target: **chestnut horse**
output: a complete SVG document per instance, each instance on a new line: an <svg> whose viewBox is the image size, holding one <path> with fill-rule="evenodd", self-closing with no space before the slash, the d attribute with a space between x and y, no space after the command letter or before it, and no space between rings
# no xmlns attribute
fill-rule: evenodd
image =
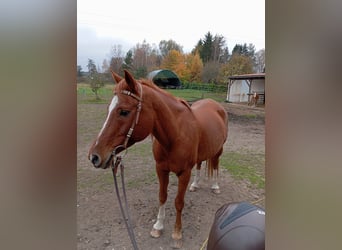
<svg viewBox="0 0 342 250"><path fill-rule="evenodd" d="M112 76L117 83L114 88L114 96L109 105L107 117L96 139L90 148L88 157L96 168L108 168L113 160L113 155L122 151L152 134L154 138L153 143L153 152L156 163L156 170L159 180L159 212L151 233L152 237L159 237L164 227L163 223L165 216L165 203L167 199L167 192L170 170L178 176L178 191L175 199L176 217L172 238L176 241L176 245L181 244L182 232L181 214L184 206L184 197L190 179L193 166L197 163L197 170L194 183L189 187L193 191L198 188L199 172L202 161L207 161L209 175L217 177L212 189L219 194L219 187L217 181L219 157L222 153L228 130L227 112L216 102L210 99L206 99L195 102L191 107L185 101L175 97L146 80L137 80L126 70L124 79L112 71Z"/></svg>

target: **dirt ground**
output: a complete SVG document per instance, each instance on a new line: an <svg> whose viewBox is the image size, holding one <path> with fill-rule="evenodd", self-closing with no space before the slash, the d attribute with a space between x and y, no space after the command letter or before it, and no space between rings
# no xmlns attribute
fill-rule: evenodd
<svg viewBox="0 0 342 250"><path fill-rule="evenodd" d="M95 169L87 159L87 153L91 143L102 126L106 112L106 105L98 104L78 104L78 144L77 225L78 249L91 249L116 250L133 249L122 218L115 194L112 174L110 169L103 170ZM172 173L170 180L166 212L165 226L162 236L158 239L150 238L150 231L158 213L158 182L155 172L151 146L151 139L147 138L142 142L132 147L124 159L127 196L134 229L139 249L146 250L161 250L172 249L172 240L171 236L175 220L174 200L177 189L177 179ZM258 189L247 180L238 180L232 177L228 171L222 167L220 168L219 183L222 194L216 195L210 191L210 183L205 177L200 181L201 188L195 192L186 192L185 205L183 212L183 245L182 249L195 250L201 249L208 237L215 213L224 204L232 202L245 201L254 202L261 207L265 207L265 189ZM224 147L224 152L248 153L265 155L265 115L263 107L252 108L245 105L222 103L229 115L229 125L228 139Z"/></svg>

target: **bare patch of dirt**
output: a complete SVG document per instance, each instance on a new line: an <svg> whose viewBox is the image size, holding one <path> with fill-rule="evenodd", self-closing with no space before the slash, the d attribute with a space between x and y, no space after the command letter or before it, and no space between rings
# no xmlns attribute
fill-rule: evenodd
<svg viewBox="0 0 342 250"><path fill-rule="evenodd" d="M78 104L78 144L77 225L78 249L95 249L114 250L133 249L122 218L115 194L111 169L101 170L93 168L87 158L88 148L100 129L105 118L106 104ZM151 141L148 137L142 142L132 147L124 159L127 196L137 242L140 250L161 250L172 249L172 240L171 236L175 220L174 200L177 190L177 178L171 174L166 209L165 230L159 239L151 238L150 233L158 212L158 198L159 186L155 171L151 147ZM221 194L215 195L210 190L210 183L206 178L202 178L201 187L197 192L186 192L185 205L183 212L183 249L192 250L200 249L208 237L215 213L222 205L231 202L244 201L255 202L262 207L266 206L264 202L265 193L263 189L258 189L247 180L237 180L221 165L219 180ZM265 155L265 116L263 108L252 108L245 105L222 103L229 115L229 136L224 148L224 153L252 154Z"/></svg>

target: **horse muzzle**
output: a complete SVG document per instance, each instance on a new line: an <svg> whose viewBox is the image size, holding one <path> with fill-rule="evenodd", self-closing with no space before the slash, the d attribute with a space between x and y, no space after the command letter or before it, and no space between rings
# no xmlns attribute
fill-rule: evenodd
<svg viewBox="0 0 342 250"><path fill-rule="evenodd" d="M106 169L111 165L113 159L112 155L109 156L106 161L102 161L101 157L98 154L94 153L89 156L89 159L95 168L99 168Z"/></svg>
<svg viewBox="0 0 342 250"><path fill-rule="evenodd" d="M89 157L89 159L94 166L95 168L99 168L101 166L102 160L100 156L98 154L94 153L95 154L91 154Z"/></svg>

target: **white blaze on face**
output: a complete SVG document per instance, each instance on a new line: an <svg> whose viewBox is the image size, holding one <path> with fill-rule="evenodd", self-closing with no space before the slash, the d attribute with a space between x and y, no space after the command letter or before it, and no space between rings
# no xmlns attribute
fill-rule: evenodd
<svg viewBox="0 0 342 250"><path fill-rule="evenodd" d="M107 117L104 123L102 128L99 133L97 138L99 138L103 132L103 131L105 128L107 124L112 111L113 111L116 106L118 102L118 98L115 94L108 108L108 112ZM98 142L98 141L97 139L95 146Z"/></svg>

